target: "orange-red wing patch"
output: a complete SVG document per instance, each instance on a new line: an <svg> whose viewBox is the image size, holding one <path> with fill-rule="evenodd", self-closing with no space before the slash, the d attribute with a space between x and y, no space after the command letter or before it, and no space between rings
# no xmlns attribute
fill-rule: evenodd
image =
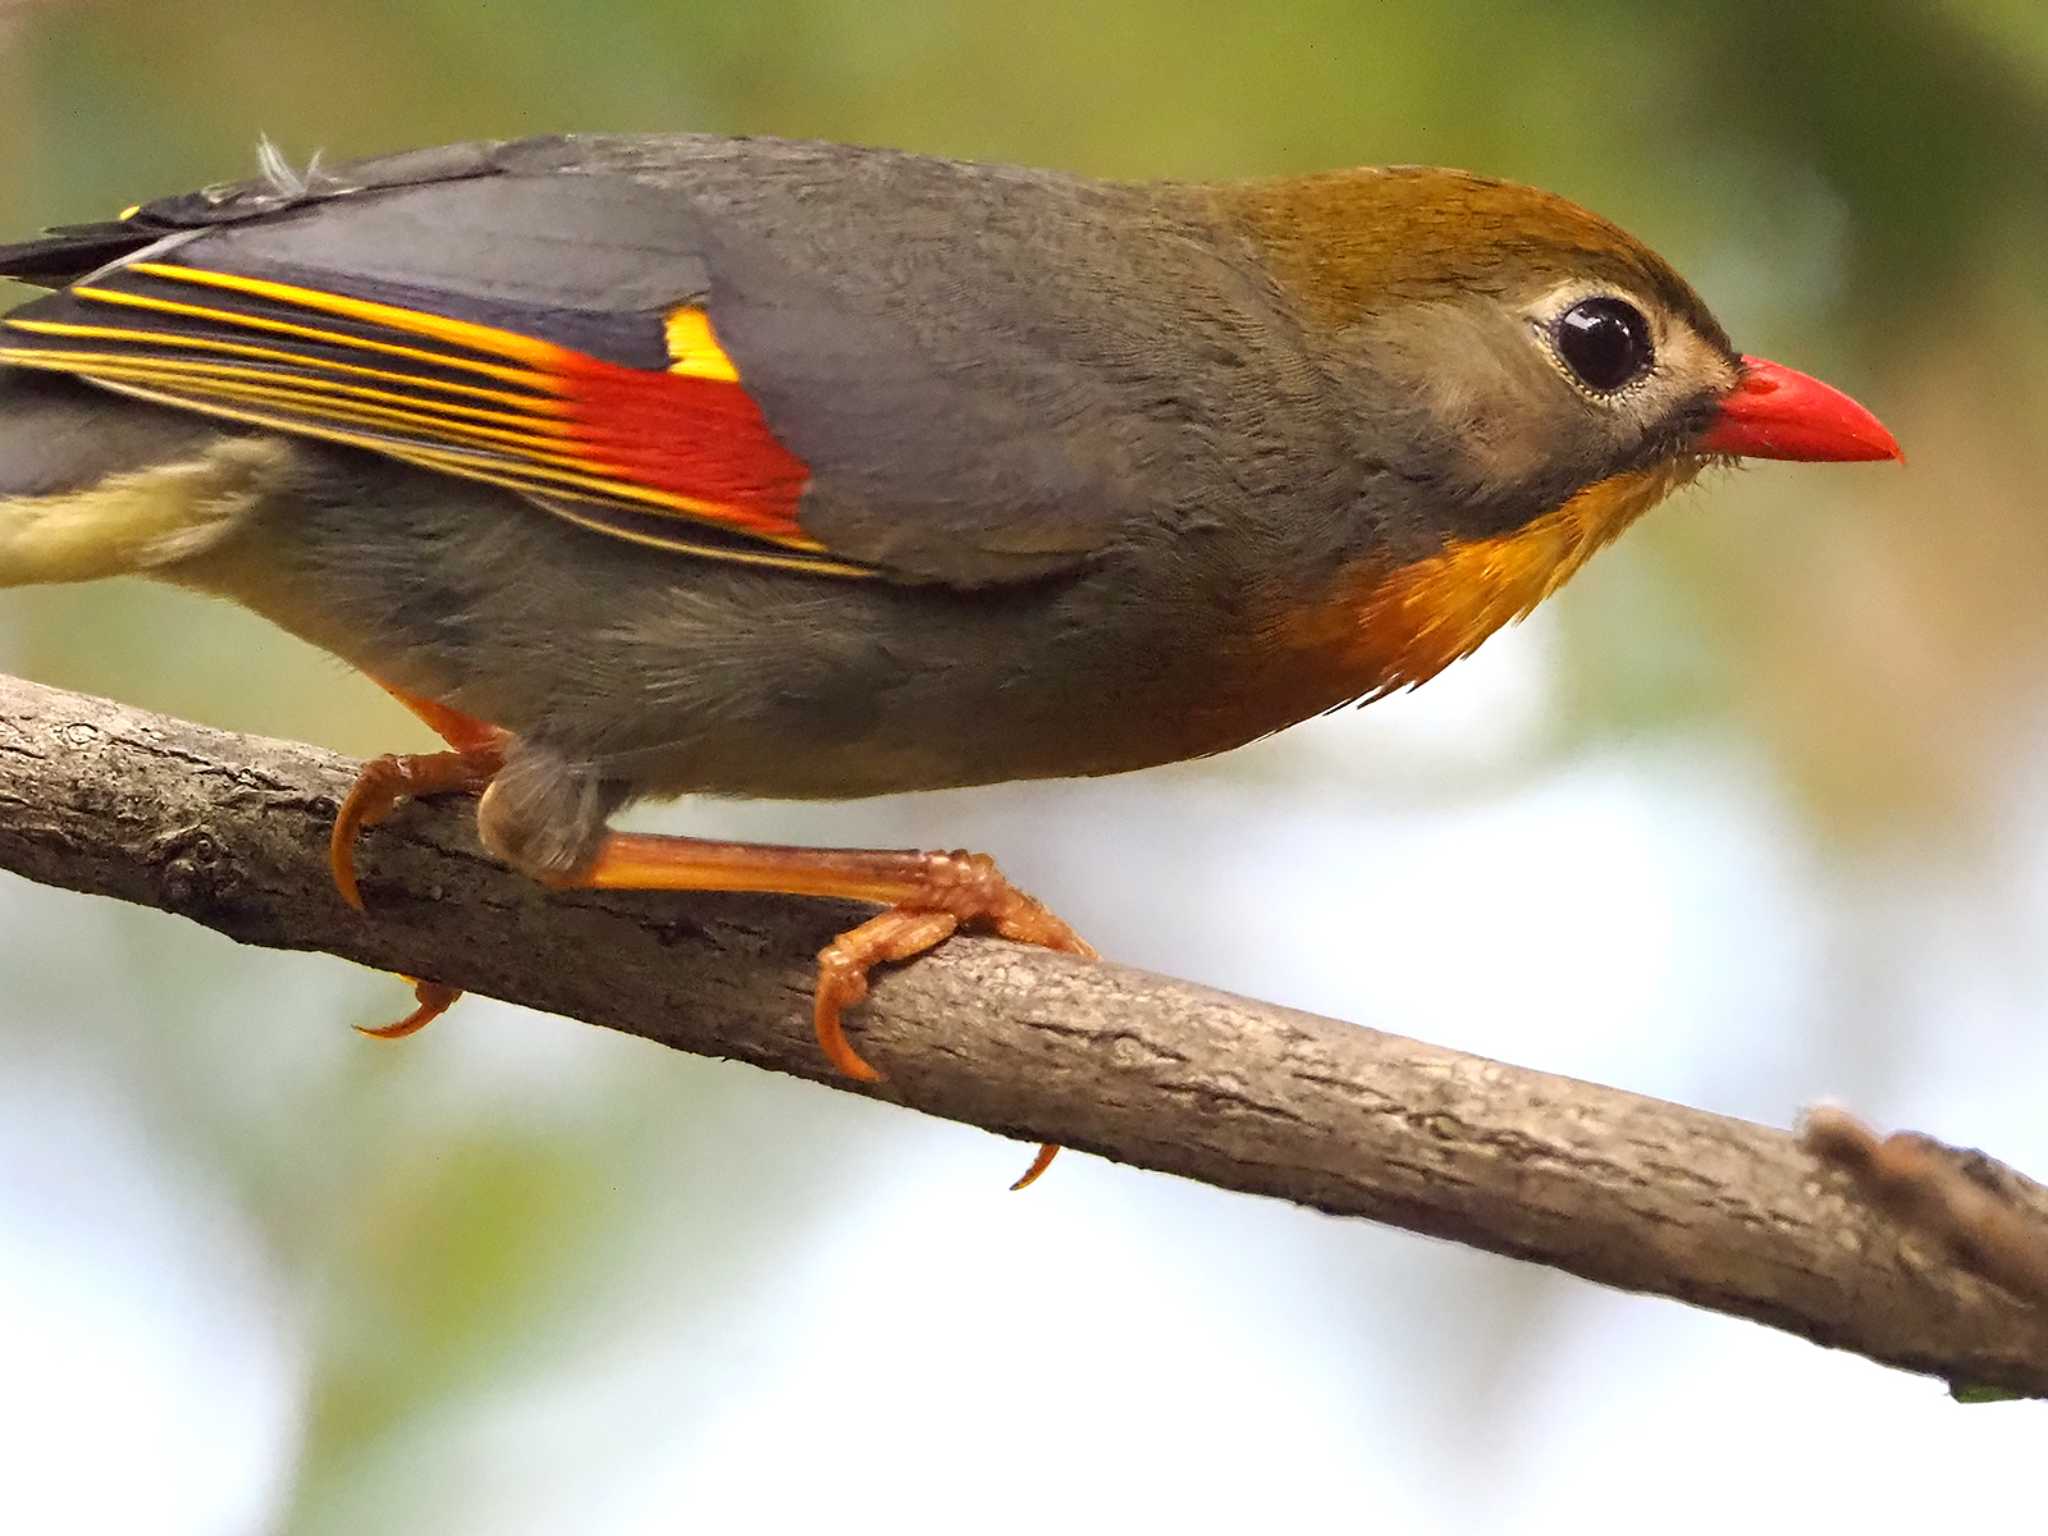
<svg viewBox="0 0 2048 1536"><path fill-rule="evenodd" d="M640 542L690 553L846 575L867 574L865 567L832 560L796 523L808 468L777 440L700 310L688 306L646 320L667 367L633 367L501 325L271 280L151 260L117 268L0 318L0 363L57 370L166 404L378 451L429 469L516 489L568 519Z"/></svg>
<svg viewBox="0 0 2048 1536"><path fill-rule="evenodd" d="M808 478L806 467L775 440L758 408L740 384L623 367L572 353L561 374L573 437L599 473L720 509L715 521L777 542L803 541L796 522L796 506Z"/></svg>

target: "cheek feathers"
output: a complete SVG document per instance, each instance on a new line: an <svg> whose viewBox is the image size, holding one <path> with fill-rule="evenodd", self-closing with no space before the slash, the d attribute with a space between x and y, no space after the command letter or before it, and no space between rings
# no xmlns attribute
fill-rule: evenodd
<svg viewBox="0 0 2048 1536"><path fill-rule="evenodd" d="M1556 472L1562 448L1575 448L1567 457L1604 456L1612 444L1586 441L1592 424L1584 401L1567 385L1526 325L1490 309L1479 311L1457 303L1412 304L1367 323L1358 339L1392 409L1388 445L1399 455L1412 456L1454 502L1483 506L1513 498L1517 489L1538 484Z"/></svg>

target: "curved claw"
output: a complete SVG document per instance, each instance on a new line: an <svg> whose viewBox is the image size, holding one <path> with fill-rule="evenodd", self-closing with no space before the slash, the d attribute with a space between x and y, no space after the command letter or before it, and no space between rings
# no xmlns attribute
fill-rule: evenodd
<svg viewBox="0 0 2048 1536"><path fill-rule="evenodd" d="M876 964L907 960L943 942L959 927L959 919L949 912L893 908L838 936L818 957L819 967L814 1000L814 1024L822 1051L841 1073L862 1082L879 1082L882 1075L855 1050L845 1036L842 1023L843 1010L863 1000L869 991L869 973Z"/></svg>
<svg viewBox="0 0 2048 1536"><path fill-rule="evenodd" d="M383 1026L354 1026L358 1033L379 1040L398 1040L417 1033L444 1013L463 996L462 990L431 981L413 980L417 1007L402 1019Z"/></svg>
<svg viewBox="0 0 2048 1536"><path fill-rule="evenodd" d="M379 823L407 798L459 790L482 791L503 766L511 736L500 728L464 715L448 706L381 683L455 749L431 754L388 754L366 762L338 810L329 838L329 869L343 901L359 912L366 910L355 870L354 849L362 829ZM424 1028L461 998L461 989L408 977L415 990L416 1008L405 1017L385 1026L356 1026L359 1033L381 1040L402 1039Z"/></svg>
<svg viewBox="0 0 2048 1536"><path fill-rule="evenodd" d="M379 824L405 799L452 792L476 792L486 787L503 765L502 747L495 741L473 749L425 754L385 755L365 762L338 811L330 833L329 860L331 874L344 901L359 912L365 910L354 866L354 847L362 829Z"/></svg>
<svg viewBox="0 0 2048 1536"><path fill-rule="evenodd" d="M819 955L819 970L814 1002L814 1022L819 1043L828 1060L844 1075L863 1082L881 1081L881 1073L854 1049L843 1030L843 1011L863 1001L869 990L869 973L876 964L904 961L926 952L952 935L964 921L985 925L1007 939L1094 959L1097 953L1064 922L1035 900L1008 886L990 865L982 881L986 893L979 904L962 903L966 910L928 910L905 906L895 907L842 934ZM1014 1192L1026 1189L1047 1171L1060 1149L1055 1143L1042 1144L1026 1172L1009 1187Z"/></svg>
<svg viewBox="0 0 2048 1536"><path fill-rule="evenodd" d="M354 867L354 848L361 831L383 819L397 805L403 781L398 757L388 755L366 762L339 808L329 836L329 862L331 875L345 903L359 912L366 911Z"/></svg>
<svg viewBox="0 0 2048 1536"><path fill-rule="evenodd" d="M1060 1149L1057 1144L1043 1143L1033 1161L1024 1174L1009 1187L1011 1192L1021 1191L1029 1187L1049 1168Z"/></svg>

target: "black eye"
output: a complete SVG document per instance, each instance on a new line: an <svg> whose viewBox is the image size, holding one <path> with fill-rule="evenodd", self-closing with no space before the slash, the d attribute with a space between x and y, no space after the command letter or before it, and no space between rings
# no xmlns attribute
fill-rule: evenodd
<svg viewBox="0 0 2048 1536"><path fill-rule="evenodd" d="M1558 322L1554 341L1559 355L1587 388L1604 394L1621 388L1649 367L1653 357L1648 323L1635 307L1615 298L1597 297L1583 300L1566 312Z"/></svg>

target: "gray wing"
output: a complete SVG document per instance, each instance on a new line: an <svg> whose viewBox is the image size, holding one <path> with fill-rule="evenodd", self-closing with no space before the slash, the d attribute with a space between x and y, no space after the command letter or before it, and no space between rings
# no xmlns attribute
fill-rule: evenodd
<svg viewBox="0 0 2048 1536"><path fill-rule="evenodd" d="M772 440L800 462L789 515L721 516L719 507L767 506L770 452L709 405L673 403L673 415L623 413L593 429L637 438L634 475L673 474L662 494L717 486L680 508L602 489L581 519L644 542L676 512L696 521L687 552L722 556L765 541L781 563L813 563L968 586L1042 578L1085 562L1138 520L1205 516L1227 498L1263 489L1238 483L1247 433L1257 447L1285 436L1290 413L1315 429L1314 386L1261 270L1205 222L1196 196L837 146L689 136L539 140L460 146L217 188L148 204L123 220L0 251L0 270L71 285L7 318L46 327L7 336L5 361L63 354L66 324L105 319L105 292L155 295L146 347L186 347L252 324L298 385L352 341L386 347L385 362L416 377L409 401L445 400L491 351L468 332L401 337L402 360L376 317L323 312L313 338L293 335L276 291L328 295L535 341L654 382L675 368L675 315L701 310ZM430 449L417 443L424 414L382 423L364 405L353 441L452 472L497 475L545 500L580 497L599 476L533 469L533 454L444 426ZM197 273L244 283L207 289L199 318L163 308L164 283ZM208 408L197 397L159 390L166 403Z"/></svg>

